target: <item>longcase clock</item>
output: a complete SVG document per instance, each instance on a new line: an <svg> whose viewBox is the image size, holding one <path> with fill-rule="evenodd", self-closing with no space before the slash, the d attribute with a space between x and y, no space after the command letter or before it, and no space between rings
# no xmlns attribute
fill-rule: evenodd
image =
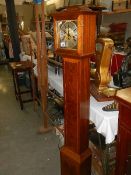
<svg viewBox="0 0 131 175"><path fill-rule="evenodd" d="M56 54L62 56L63 60L64 96L64 120L65 138L65 142L60 152L61 156L61 175L91 175L91 152L88 146L88 137L89 115L89 104L90 92L89 87L90 71L90 67L89 63L90 57L95 51L96 27L96 14L90 10L85 6L73 6L75 7L70 7L60 12L57 12L53 15L54 19L54 30L55 46L55 50Z"/></svg>

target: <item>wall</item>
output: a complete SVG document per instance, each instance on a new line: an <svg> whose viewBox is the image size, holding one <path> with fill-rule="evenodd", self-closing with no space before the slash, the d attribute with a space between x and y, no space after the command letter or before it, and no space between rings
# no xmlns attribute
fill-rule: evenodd
<svg viewBox="0 0 131 175"><path fill-rule="evenodd" d="M110 16L104 15L103 18L103 24L106 25L110 24L114 22L115 23L122 22L126 22L128 23L127 27L126 38L130 36L131 36L131 21L130 23L131 16L131 12L127 13L118 14L108 15ZM16 13L20 13L19 14L21 17L22 15L25 22L25 28L28 29L32 23L33 15L33 6L31 5L16 5ZM46 5L55 4L56 8L59 8L64 6L64 0L50 0L46 2ZM0 6L0 13L3 13L5 16L6 11L5 6ZM105 0L104 2L106 3L109 1ZM68 0L65 0L67 5ZM85 0L87 1L89 0ZM119 22L118 20L119 18ZM109 6L109 3L108 4Z"/></svg>
<svg viewBox="0 0 131 175"><path fill-rule="evenodd" d="M3 14L4 17L6 14L6 9L4 5L0 5L0 14Z"/></svg>
<svg viewBox="0 0 131 175"><path fill-rule="evenodd" d="M56 8L59 8L64 6L64 0L48 0L46 3L47 6L51 4L55 4Z"/></svg>
<svg viewBox="0 0 131 175"><path fill-rule="evenodd" d="M31 5L16 5L16 13L18 13L21 18L22 16L25 24L25 30L29 30L30 26L32 25L33 15L33 6Z"/></svg>
<svg viewBox="0 0 131 175"><path fill-rule="evenodd" d="M16 5L15 7L16 11L16 15L18 13L20 17L22 17L24 21L25 25L25 29L28 30L29 29L32 22L33 16L33 6L31 5ZM6 14L6 8L3 4L1 7L0 5L0 15L1 13L4 17Z"/></svg>
<svg viewBox="0 0 131 175"><path fill-rule="evenodd" d="M126 34L126 38L130 36L131 36L131 21L130 23L131 16L131 12L127 13L123 13L119 14L107 15L109 16L105 15L103 17L103 25L108 25L112 23L125 22L127 22L128 23L127 28ZM56 8L58 8L64 5L64 0L50 0L46 2L47 5L51 4L55 4L56 6ZM107 7L109 11L110 9L111 11L111 1L109 0L99 0L102 4L103 5ZM91 1L89 0L84 1L87 3ZM68 1L69 0L65 0L66 5ZM72 2L76 2L74 1L72 0ZM118 20L119 18L119 22Z"/></svg>

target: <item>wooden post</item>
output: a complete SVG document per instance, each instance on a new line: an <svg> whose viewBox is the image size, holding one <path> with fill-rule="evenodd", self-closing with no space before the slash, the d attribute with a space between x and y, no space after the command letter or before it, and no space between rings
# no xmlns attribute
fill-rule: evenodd
<svg viewBox="0 0 131 175"><path fill-rule="evenodd" d="M15 9L14 0L5 0L6 4L7 15L8 23L10 34L12 46L13 50L14 58L17 62L17 59L19 62L20 57L19 59L20 49L19 35L18 32L18 26L16 18L16 14Z"/></svg>
<svg viewBox="0 0 131 175"><path fill-rule="evenodd" d="M42 21L39 21L39 7L40 7L37 3L35 6L35 14L36 22L37 40L37 60L38 78L38 87L40 91L41 95L41 99L43 115L43 123L41 127L39 128L38 132L41 133L47 132L51 130L53 128L48 127L48 118L47 107L47 103L48 85L48 74L47 57L46 39L45 32L45 25L44 8L44 1L42 1L41 5L42 17ZM40 22L42 22L42 28L40 32L40 29Z"/></svg>
<svg viewBox="0 0 131 175"><path fill-rule="evenodd" d="M35 4L35 9L34 7L35 11L35 14L36 28L37 44L37 66L38 78L37 76L38 80L38 88L40 91L41 83L41 35L40 31L39 16L39 5L37 4Z"/></svg>
<svg viewBox="0 0 131 175"><path fill-rule="evenodd" d="M47 106L47 102L48 86L48 72L47 55L46 39L45 32L45 21L44 6L44 2L43 0L41 5L42 17L42 31L41 48L41 95L42 101L43 117L43 125L40 129L39 132L47 132L51 130L53 128L49 127L48 126L48 119Z"/></svg>

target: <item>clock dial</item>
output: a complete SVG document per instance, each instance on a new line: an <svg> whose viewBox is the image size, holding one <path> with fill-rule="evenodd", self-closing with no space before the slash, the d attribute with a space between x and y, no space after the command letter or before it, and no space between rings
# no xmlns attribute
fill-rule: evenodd
<svg viewBox="0 0 131 175"><path fill-rule="evenodd" d="M76 49L77 49L78 31L77 33L77 22L74 20L75 21L69 20L65 21L59 21L58 24L59 39L58 43L59 41L59 47L61 48Z"/></svg>

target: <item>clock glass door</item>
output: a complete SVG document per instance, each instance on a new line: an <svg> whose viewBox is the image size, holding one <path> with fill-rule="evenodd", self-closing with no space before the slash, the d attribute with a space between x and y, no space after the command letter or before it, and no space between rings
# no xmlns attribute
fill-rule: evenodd
<svg viewBox="0 0 131 175"><path fill-rule="evenodd" d="M59 48L66 49L77 49L78 39L77 23L77 21L75 20L65 20L61 21L58 21L57 24L58 40L58 44Z"/></svg>

